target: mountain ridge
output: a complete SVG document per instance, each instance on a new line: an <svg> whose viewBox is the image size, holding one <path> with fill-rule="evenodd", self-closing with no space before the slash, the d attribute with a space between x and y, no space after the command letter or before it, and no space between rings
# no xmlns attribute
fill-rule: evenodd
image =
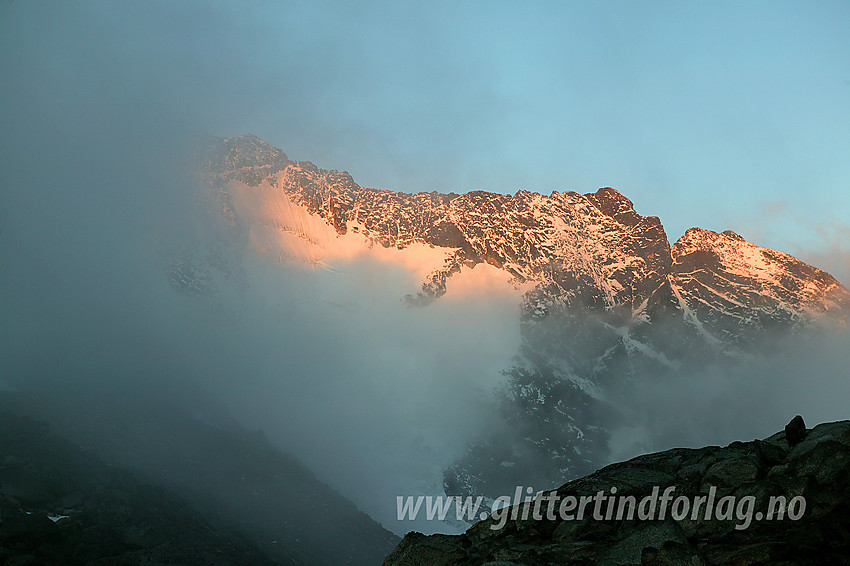
<svg viewBox="0 0 850 566"><path fill-rule="evenodd" d="M521 294L519 318L521 345L496 397L506 429L476 444L444 474L444 490L450 494L499 493L534 476L536 483L554 483L591 472L606 462L612 423L624 421L631 389L642 383L681 379L681 368L719 366L754 356L781 337L822 327L846 327L850 308L850 291L829 274L787 254L752 244L730 230L720 233L693 227L671 245L660 218L636 213L632 200L608 186L591 193L554 191L548 196L522 189L511 195L476 190L465 193L406 193L360 187L346 171L321 169L309 161L295 161L253 135L230 138L204 138L201 174L224 219L243 246L261 246L268 257L310 263L318 259L290 251L305 246L315 249L347 242L348 251L378 246L402 252L421 245L440 252L442 259L404 299L410 307L424 307L446 294L450 278L483 263L504 271Z"/></svg>
<svg viewBox="0 0 850 566"><path fill-rule="evenodd" d="M208 138L203 166L212 183L236 180L255 187L265 181L284 191L293 202L325 220L340 236L355 231L385 247L405 248L416 242L456 250L444 267L434 272L423 285L414 304L425 304L445 293L445 281L465 265L487 263L507 272L519 283L542 279L544 284L555 286L549 294L610 309L627 303L635 310L665 284L663 275L669 275L670 290L665 288L663 299L679 309L679 296L684 298L692 312L704 299L695 287L706 287L705 282L685 269L695 267L730 273L724 264L748 253L752 261L762 261L752 253L756 249L777 269L783 267L813 284L808 286L780 272L770 290L782 294L773 312L786 320L811 322L814 314L850 310L850 292L827 273L786 254L751 244L730 230L720 233L695 227L688 230L671 246L659 217L638 215L631 200L609 186L582 195L574 191L552 192L549 196L520 189L513 196L476 190L461 194L429 192L409 193L360 187L347 172L320 169L309 161L291 162L285 154L251 134L234 138ZM553 258L565 260L555 276L545 278ZM590 241L596 248L581 253Z"/></svg>

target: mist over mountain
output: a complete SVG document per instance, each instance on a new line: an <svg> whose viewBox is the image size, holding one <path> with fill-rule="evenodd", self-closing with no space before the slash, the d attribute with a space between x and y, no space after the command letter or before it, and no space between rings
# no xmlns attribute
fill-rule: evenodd
<svg viewBox="0 0 850 566"><path fill-rule="evenodd" d="M430 323L444 329L459 324L454 318L442 318L441 308L465 309L464 329L445 343L463 351L448 367L465 367L453 377L407 349L404 357L387 360L374 354L357 360L391 378L377 386L386 395L399 380L414 401L395 398L396 422L410 415L441 415L434 421L451 422L452 434L419 435L433 426L416 420L416 434L392 450L413 462L413 444L432 454L430 469L442 468L442 485L420 477L417 484L428 493L498 495L523 482L552 484L586 474L614 458L673 444L710 442L715 437L768 430L786 396L801 403L825 390L846 389L833 375L842 362L850 292L828 274L789 255L750 244L733 231L718 233L694 227L671 246L658 218L640 216L626 197L610 187L585 195L567 191L546 196L522 191L513 196L475 191L461 195L434 193L407 194L359 187L348 173L320 169L309 162L297 162L252 135L226 139L202 138L202 173L220 236L205 257L194 252L175 260L170 276L173 288L187 296L218 295L217 289L229 287L227 271L208 259L247 250L266 259L268 293L290 296L292 282L310 277L312 290L299 292L314 317L328 305L342 312L329 331L333 345L357 342L335 333L355 320L358 330L379 338L381 352L397 349L399 326L407 337L441 360L446 355L426 335ZM469 364L482 350L468 348L469 333L480 335L479 344L498 343L492 354ZM454 401L429 396L417 388L436 379ZM483 300L503 314L477 327L482 314L473 307ZM317 369L322 363L300 371L323 376L342 370ZM502 342L503 328L520 333L514 344ZM841 411L814 401L826 419ZM713 418L719 405L731 416L719 421ZM804 387L789 368L808 373ZM318 289L323 305L316 308L311 301ZM756 398L776 397L767 407ZM513 302L517 310L495 306Z"/></svg>
<svg viewBox="0 0 850 566"><path fill-rule="evenodd" d="M146 136L105 127L87 134L93 143L68 147L53 139L18 138L31 149L10 149L21 158L5 175L21 191L8 195L1 239L4 265L18 266L4 275L6 387L50 393L51 403L67 403L96 430L104 390L138 402L161 395L182 400L206 398L249 428L262 428L274 446L293 453L321 479L394 532L458 530L459 525L396 523L396 494L480 493L493 497L518 484L557 485L615 459L676 445L698 445L766 434L797 411L813 422L842 418L845 392L847 290L825 273L787 255L750 244L735 234L693 229L671 246L660 219L639 215L626 197L612 188L585 194L402 193L362 188L349 175L297 161L252 135L229 138L175 136L163 147L155 120ZM63 160L30 177L43 164L30 156L54 153ZM55 123L67 133L82 125L67 116ZM142 467L173 469L153 453ZM140 411L126 410L129 423Z"/></svg>
<svg viewBox="0 0 850 566"><path fill-rule="evenodd" d="M846 418L849 388L847 191L846 6L836 4L759 6L537 4L289 2L152 2L0 3L0 419L9 424L0 433L0 559L67 554L70 562L163 559L231 543L222 563L242 563L259 554L287 564L377 564L407 531L461 532L468 524L397 520L397 495L510 494L516 484L550 487L642 452L766 437L799 412L809 424Z"/></svg>

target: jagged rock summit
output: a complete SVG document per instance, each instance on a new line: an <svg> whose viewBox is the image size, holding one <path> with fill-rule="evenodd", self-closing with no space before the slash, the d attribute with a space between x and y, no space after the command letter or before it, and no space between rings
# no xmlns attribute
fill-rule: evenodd
<svg viewBox="0 0 850 566"><path fill-rule="evenodd" d="M533 508L525 520L520 510L515 519L501 520L492 515L458 536L409 533L383 563L387 566L428 566L657 565L850 565L850 421L826 423L807 430L799 416L784 431L753 442L735 442L723 448L678 449L642 456L604 468L589 476L565 484L556 490L560 498L590 496L617 488L617 496L649 497L657 486L661 494L670 486L675 486L674 497L706 498L699 512L682 514L672 503L664 519L659 518L660 503L652 520L629 519L627 514L596 520L589 509L581 521L572 512L572 520L533 519ZM780 520L776 502L771 519L766 519L771 500L786 503ZM708 521L704 511L714 489L714 507ZM723 497L736 498L723 510Z"/></svg>
<svg viewBox="0 0 850 566"><path fill-rule="evenodd" d="M234 181L255 188L265 183L283 194L289 202L324 220L339 236L353 232L363 235L368 242L404 249L418 242L448 250L446 262L425 281L416 299L421 305L446 293L446 280L462 268L485 263L508 272L516 283L533 283L525 305L528 316L542 317L553 307L570 307L609 313L607 319L621 329L671 311L710 340L728 345L738 342L742 331L760 333L778 325L809 323L827 313L845 321L850 304L850 292L828 274L789 255L753 245L731 231L720 233L692 227L671 247L659 217L638 215L631 201L612 187L601 188L594 193L554 192L548 196L521 190L513 195L474 191L463 194L423 193L412 194L360 187L346 171L324 170L307 161L293 162L280 150L251 135L228 138L204 138L203 173L210 183L232 193L226 184ZM310 239L303 229L283 223L277 228ZM223 206L234 207L228 199Z"/></svg>

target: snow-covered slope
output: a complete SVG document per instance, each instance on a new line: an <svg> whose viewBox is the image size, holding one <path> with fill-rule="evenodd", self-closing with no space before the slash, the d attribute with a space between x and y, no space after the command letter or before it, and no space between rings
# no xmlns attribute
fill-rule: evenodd
<svg viewBox="0 0 850 566"><path fill-rule="evenodd" d="M847 289L830 275L787 254L758 246L746 241L732 230L719 233L692 227L672 247L673 262L671 280L686 304L690 317L703 328L708 329L716 339L735 344L750 341L767 331L810 324L826 319L845 322L850 305Z"/></svg>

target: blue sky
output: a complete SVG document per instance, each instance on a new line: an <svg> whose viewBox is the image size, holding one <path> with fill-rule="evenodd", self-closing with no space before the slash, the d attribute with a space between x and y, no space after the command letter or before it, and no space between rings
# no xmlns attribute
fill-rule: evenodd
<svg viewBox="0 0 850 566"><path fill-rule="evenodd" d="M850 269L850 35L850 2L296 2L292 3L180 2L41 4L19 2L0 5L4 82L18 93L5 95L4 114L37 113L40 105L72 112L95 91L116 108L114 117L144 106L222 136L251 132L284 149L293 159L310 159L322 167L348 170L361 185L407 191L462 191L478 189L512 193L521 188L548 194L553 190L589 191L612 185L632 199L639 213L660 216L672 242L692 225L718 230L731 228L759 244L790 251L836 272L847 283Z"/></svg>

